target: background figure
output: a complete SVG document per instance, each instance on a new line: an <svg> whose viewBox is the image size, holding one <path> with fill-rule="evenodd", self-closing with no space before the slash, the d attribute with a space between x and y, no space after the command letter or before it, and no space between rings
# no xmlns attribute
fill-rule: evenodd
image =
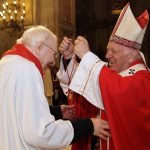
<svg viewBox="0 0 150 150"><path fill-rule="evenodd" d="M44 85L45 95L47 99L49 105L52 105L53 103L53 99L52 99L54 94L53 89L53 83L51 73L52 72L48 69L50 68L48 68L44 70L44 75L43 79Z"/></svg>
<svg viewBox="0 0 150 150"><path fill-rule="evenodd" d="M74 76L71 83L69 88L78 93L82 95L90 102L101 109L101 118L108 120L110 126L112 138L108 138L107 143L101 139L100 145L100 149L105 150L107 149L112 150L129 150L133 149L140 150L146 150L150 149L150 144L149 140L150 134L150 91L149 93L150 85L150 73L145 62L144 55L140 51L141 46L149 20L149 16L147 10L146 10L137 18L134 17L130 8L129 2L122 11L114 29L108 43L107 48L107 52L106 57L109 63L109 67L101 60L90 51L88 43L86 39L80 36L76 39L74 51L77 56L82 59Z"/></svg>
<svg viewBox="0 0 150 150"><path fill-rule="evenodd" d="M55 93L53 97L53 105L56 106L64 104L68 104L66 95L64 94L62 89L60 85L60 83L57 77L57 73L59 69L57 68L59 67L54 66L54 68L53 66L51 70L53 82L54 93Z"/></svg>
<svg viewBox="0 0 150 150"><path fill-rule="evenodd" d="M53 66L55 63L55 58L57 55L57 39L56 35L46 28L42 26L35 26L25 31L20 39L17 40L17 44L15 44L13 48L5 53L0 61L0 135L0 149L3 150L34 150L51 149L49 150L65 147L71 144L85 136L92 134L96 135L101 137L101 135L110 136L109 132L103 133L104 129L109 129L108 123L100 119L90 118L92 119L80 119L76 120L68 121L61 120L59 115L64 115L73 109L66 109L65 105L58 109L52 108L51 107L49 111L49 106L46 98L44 93L43 78L43 69L47 68L47 64Z"/></svg>
<svg viewBox="0 0 150 150"><path fill-rule="evenodd" d="M59 47L59 50L62 55L61 57L60 64L60 68L58 72L57 71L57 76L60 82L61 87L63 90L64 94L65 94L68 101L69 105L74 105L76 110L76 118L82 118L93 117L95 118L98 114L98 108L97 108L91 104L83 97L76 93L74 93L68 89L71 81L78 66L79 61L78 61L77 57L73 54L73 50L74 46L73 47L72 39L67 38L69 37L64 37L63 41L62 42ZM88 136L86 137L72 145L72 150L91 150L91 136ZM67 52L66 50L67 48Z"/></svg>

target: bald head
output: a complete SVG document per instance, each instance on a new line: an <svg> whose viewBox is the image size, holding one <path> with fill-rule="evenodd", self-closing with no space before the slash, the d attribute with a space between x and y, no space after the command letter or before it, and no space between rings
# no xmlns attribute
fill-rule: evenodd
<svg viewBox="0 0 150 150"><path fill-rule="evenodd" d="M17 43L23 44L31 48L34 48L38 42L45 41L47 42L48 41L55 44L57 43L57 38L55 34L45 27L41 26L33 26L35 27L31 27L31 28L26 30L23 34L21 38L17 40Z"/></svg>
<svg viewBox="0 0 150 150"><path fill-rule="evenodd" d="M17 43L20 44L24 44L25 47L34 55L38 58L41 63L42 67L44 68L49 64L55 64L55 61L54 56L57 51L57 38L55 34L45 27L41 26L34 26L36 27L31 27L31 28L26 30L23 34L21 38L17 40Z"/></svg>

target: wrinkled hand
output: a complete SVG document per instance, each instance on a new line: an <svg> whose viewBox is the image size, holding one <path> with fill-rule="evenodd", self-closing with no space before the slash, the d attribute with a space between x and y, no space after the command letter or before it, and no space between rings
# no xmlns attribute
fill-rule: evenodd
<svg viewBox="0 0 150 150"><path fill-rule="evenodd" d="M86 53L90 51L89 45L87 40L83 37L82 36L78 36L76 40L75 39L74 52L81 60L82 58Z"/></svg>
<svg viewBox="0 0 150 150"><path fill-rule="evenodd" d="M75 117L75 113L76 113L74 105L61 105L61 112L62 110L63 119L69 119L70 120L74 118Z"/></svg>
<svg viewBox="0 0 150 150"><path fill-rule="evenodd" d="M63 55L65 59L69 59L72 58L73 52L74 54L73 50L74 46L72 41L73 40L67 37L64 37L62 42L61 43L59 47L59 52Z"/></svg>
<svg viewBox="0 0 150 150"><path fill-rule="evenodd" d="M111 136L109 130L108 132L109 128L110 130L108 122L99 118L91 118L91 119L93 123L94 128L94 132L93 135L97 136L105 140L107 140L107 138Z"/></svg>

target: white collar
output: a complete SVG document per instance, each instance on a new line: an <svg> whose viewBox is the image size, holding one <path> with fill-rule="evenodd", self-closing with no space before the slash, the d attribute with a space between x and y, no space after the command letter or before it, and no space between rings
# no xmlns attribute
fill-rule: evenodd
<svg viewBox="0 0 150 150"><path fill-rule="evenodd" d="M119 73L122 77L126 76L130 76L135 74L137 72L143 70L147 70L147 69L144 64L137 64L133 66L132 66L125 70Z"/></svg>

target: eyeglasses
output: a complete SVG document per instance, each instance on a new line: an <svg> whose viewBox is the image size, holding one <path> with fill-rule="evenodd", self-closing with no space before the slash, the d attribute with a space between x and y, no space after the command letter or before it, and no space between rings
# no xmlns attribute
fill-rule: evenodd
<svg viewBox="0 0 150 150"><path fill-rule="evenodd" d="M54 52L54 57L57 58L59 54L59 53L47 44L46 43L42 43L45 45L49 48Z"/></svg>

